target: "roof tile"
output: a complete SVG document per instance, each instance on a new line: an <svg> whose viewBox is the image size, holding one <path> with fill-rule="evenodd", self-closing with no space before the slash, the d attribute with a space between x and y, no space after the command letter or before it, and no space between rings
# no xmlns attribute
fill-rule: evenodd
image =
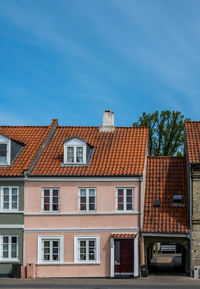
<svg viewBox="0 0 200 289"><path fill-rule="evenodd" d="M174 157L148 157L147 162L146 190L145 194L144 217L143 232L178 233L185 233L189 232L189 223L187 206L186 201L186 183L184 167L184 158ZM183 194L183 202L184 206L173 206L172 199L174 194ZM154 199L160 199L160 207L154 207Z"/></svg>
<svg viewBox="0 0 200 289"><path fill-rule="evenodd" d="M200 122L194 121L192 122L186 122L185 125L186 144L186 148L189 160L189 163L200 163Z"/></svg>
<svg viewBox="0 0 200 289"><path fill-rule="evenodd" d="M98 127L66 127L58 126L50 142L46 147L32 172L32 175L39 176L134 176L143 174L146 150L147 145L148 129L147 127L116 127L114 132L100 132ZM87 141L91 146L95 148L92 158L87 166L62 166L64 146L63 141L73 136L77 136Z"/></svg>

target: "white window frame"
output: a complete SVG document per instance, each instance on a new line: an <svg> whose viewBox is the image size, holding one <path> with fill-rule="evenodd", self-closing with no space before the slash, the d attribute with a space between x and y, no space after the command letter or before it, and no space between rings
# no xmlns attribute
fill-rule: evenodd
<svg viewBox="0 0 200 289"><path fill-rule="evenodd" d="M134 210L135 201L134 203L135 196L135 191L134 187L117 187L116 190L116 211L120 213L124 212L128 213L129 212L133 212ZM126 201L127 194L127 190L130 189L132 190L132 210L127 210L127 199ZM123 210L119 210L118 207L118 191L119 189L123 190L123 199L124 201L123 206Z"/></svg>
<svg viewBox="0 0 200 289"><path fill-rule="evenodd" d="M83 236L81 235L78 235L74 236L74 261L75 263L84 264L99 264L100 262L100 236L98 235L87 235ZM80 260L80 249L79 245L80 241L95 241L96 243L96 247L95 245L96 251L96 260ZM88 251L88 248L87 249Z"/></svg>
<svg viewBox="0 0 200 289"><path fill-rule="evenodd" d="M54 188L50 187L52 188L44 187L46 188L42 188L42 212L47 214L50 213L59 213L60 211L60 188L56 188L56 187ZM44 190L49 190L50 192L50 209L48 210L44 210ZM53 190L58 190L58 210L53 210Z"/></svg>
<svg viewBox="0 0 200 289"><path fill-rule="evenodd" d="M64 164L68 164L73 165L73 164L78 165L86 164L86 143L76 138L74 138L70 140L65 142L64 145ZM74 149L74 161L72 162L68 162L67 157L68 146L69 147L73 147ZM77 162L77 149L78 147L82 147L83 149L83 162Z"/></svg>
<svg viewBox="0 0 200 289"><path fill-rule="evenodd" d="M96 212L96 202L97 204L96 197L97 199L96 188L94 187L80 187L79 190L79 212L82 213L91 213L89 212L93 213ZM91 189L95 190L95 209L93 210L89 210L89 190ZM86 210L81 210L81 189L86 189Z"/></svg>
<svg viewBox="0 0 200 289"><path fill-rule="evenodd" d="M11 212L9 211L15 212L19 211L19 187L17 186L2 186L1 188L0 186L1 202L1 211L4 212ZM6 209L2 206L4 206L4 189L7 188L9 189L9 207L10 208ZM12 189L17 189L17 208L12 209Z"/></svg>
<svg viewBox="0 0 200 289"><path fill-rule="evenodd" d="M11 157L11 142L10 140L6 138L1 135L0 136L0 144L6 144L7 146L7 161L4 163L0 163L0 168L1 166L10 165Z"/></svg>
<svg viewBox="0 0 200 289"><path fill-rule="evenodd" d="M0 235L0 261L2 262L19 261L18 257L19 243L19 239L17 235ZM17 250L16 248L17 257L13 258L11 256L11 239L12 237L16 237L17 241ZM8 254L9 254L8 258L3 258L3 237L7 237L9 238L8 247Z"/></svg>
<svg viewBox="0 0 200 289"><path fill-rule="evenodd" d="M45 264L58 264L63 262L64 249L63 246L63 236L61 235L57 236L57 235L54 236L44 235L42 236L38 236L38 263ZM43 242L45 241L59 241L59 254L60 260L58 261L51 261L53 260L47 261L43 260Z"/></svg>

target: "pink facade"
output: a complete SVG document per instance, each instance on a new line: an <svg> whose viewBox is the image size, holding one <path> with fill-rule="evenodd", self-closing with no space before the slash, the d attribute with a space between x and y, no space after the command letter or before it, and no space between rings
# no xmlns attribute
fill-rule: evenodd
<svg viewBox="0 0 200 289"><path fill-rule="evenodd" d="M35 264L36 277L104 277L109 276L113 277L115 264L114 255L114 245L112 245L113 238L111 238L111 233L134 233L137 237L133 238L134 254L134 264L133 275L138 277L138 234L139 208L138 204L139 200L139 181L100 181L96 182L90 181L85 182L75 181L34 181L28 180L25 184L25 205L24 212L25 216L24 231L24 266L31 263ZM59 212L44 212L43 207L44 199L42 194L43 190L48 188L58 188L60 195L60 207ZM93 212L81 212L79 204L80 200L80 188L94 188L96 193L96 210ZM118 188L133 189L133 210L130 211L117 209L117 192ZM79 262L76 256L81 254L79 250L86 250L95 251L95 261L91 261ZM43 258L45 249L48 253L59 250L59 262L44 262ZM93 246L95 243L95 249L87 248L80 246ZM57 244L55 249L53 244ZM51 259L48 254L47 258Z"/></svg>

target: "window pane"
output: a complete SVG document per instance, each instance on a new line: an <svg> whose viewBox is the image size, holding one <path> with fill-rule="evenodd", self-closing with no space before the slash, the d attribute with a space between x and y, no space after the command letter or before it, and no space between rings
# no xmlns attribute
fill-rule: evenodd
<svg viewBox="0 0 200 289"><path fill-rule="evenodd" d="M3 251L3 258L8 258L8 251Z"/></svg>
<svg viewBox="0 0 200 289"><path fill-rule="evenodd" d="M55 261L59 261L59 241L57 240L55 241L53 241L53 250L52 255L53 253L52 260Z"/></svg>
<svg viewBox="0 0 200 289"><path fill-rule="evenodd" d="M17 258L17 244L12 244L11 247L11 258Z"/></svg>
<svg viewBox="0 0 200 289"><path fill-rule="evenodd" d="M89 240L89 260L94 261L96 258L96 252L95 243L97 243L93 240Z"/></svg>
<svg viewBox="0 0 200 289"><path fill-rule="evenodd" d="M85 211L86 209L86 189L81 189L80 192L80 210L81 210Z"/></svg>
<svg viewBox="0 0 200 289"><path fill-rule="evenodd" d="M89 189L89 196L95 196L95 189Z"/></svg>
<svg viewBox="0 0 200 289"><path fill-rule="evenodd" d="M124 190L122 189L118 189L118 210L123 210L124 208Z"/></svg>
<svg viewBox="0 0 200 289"><path fill-rule="evenodd" d="M59 199L58 190L53 190L53 211L58 211L59 209L59 204L58 206L59 202Z"/></svg>
<svg viewBox="0 0 200 289"><path fill-rule="evenodd" d="M95 211L95 204L94 203L90 203L89 206L89 210L94 211Z"/></svg>
<svg viewBox="0 0 200 289"><path fill-rule="evenodd" d="M50 195L50 190L49 189L45 189L44 191L44 195L45 197L49 197Z"/></svg>
<svg viewBox="0 0 200 289"><path fill-rule="evenodd" d="M18 199L18 192L17 188L12 188L12 209L17 209Z"/></svg>
<svg viewBox="0 0 200 289"><path fill-rule="evenodd" d="M43 207L44 211L49 211L50 209L50 190L45 189L44 192L44 209Z"/></svg>
<svg viewBox="0 0 200 289"><path fill-rule="evenodd" d="M8 258L9 256L9 238L7 237L3 237L3 258Z"/></svg>
<svg viewBox="0 0 200 289"><path fill-rule="evenodd" d="M47 240L43 241L43 250L44 254L43 258L45 261L49 261L50 259L50 241L45 241Z"/></svg>
<svg viewBox="0 0 200 289"><path fill-rule="evenodd" d="M83 147L77 147L76 154L78 155L76 156L77 160L75 161L80 162L82 163L83 161Z"/></svg>
<svg viewBox="0 0 200 289"><path fill-rule="evenodd" d="M81 240L79 244L80 244L80 259L81 261L86 260L86 241Z"/></svg>
<svg viewBox="0 0 200 289"><path fill-rule="evenodd" d="M86 189L81 189L80 191L80 195L86 197Z"/></svg>
<svg viewBox="0 0 200 289"><path fill-rule="evenodd" d="M3 208L5 209L9 209L9 188L4 188L3 195Z"/></svg>
<svg viewBox="0 0 200 289"><path fill-rule="evenodd" d="M89 210L93 210L94 212L95 208L95 194L96 196L95 191L96 193L95 189L89 189Z"/></svg>
<svg viewBox="0 0 200 289"><path fill-rule="evenodd" d="M57 188L56 191L54 188L53 193L53 197L55 197L59 195Z"/></svg>
<svg viewBox="0 0 200 289"><path fill-rule="evenodd" d="M127 189L126 194L126 209L128 210L132 210L133 209L132 204L132 189Z"/></svg>
<svg viewBox="0 0 200 289"><path fill-rule="evenodd" d="M4 164L7 163L7 144L0 144L0 164Z"/></svg>
<svg viewBox="0 0 200 289"><path fill-rule="evenodd" d="M72 162L70 163L74 162L74 147L67 147L67 162Z"/></svg>

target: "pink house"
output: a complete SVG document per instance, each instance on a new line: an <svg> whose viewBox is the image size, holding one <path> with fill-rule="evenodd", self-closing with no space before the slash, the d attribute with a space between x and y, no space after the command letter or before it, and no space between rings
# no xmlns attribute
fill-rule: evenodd
<svg viewBox="0 0 200 289"><path fill-rule="evenodd" d="M57 126L55 132L39 157L34 167L25 181L24 235L24 264L31 273L29 277L113 277L121 275L139 276L139 267L142 262L140 256L142 249L140 237L140 230L142 226L145 188L145 172L148 150L148 129L143 127L114 127L114 114L110 111L104 111L103 125L99 127L77 127Z"/></svg>

